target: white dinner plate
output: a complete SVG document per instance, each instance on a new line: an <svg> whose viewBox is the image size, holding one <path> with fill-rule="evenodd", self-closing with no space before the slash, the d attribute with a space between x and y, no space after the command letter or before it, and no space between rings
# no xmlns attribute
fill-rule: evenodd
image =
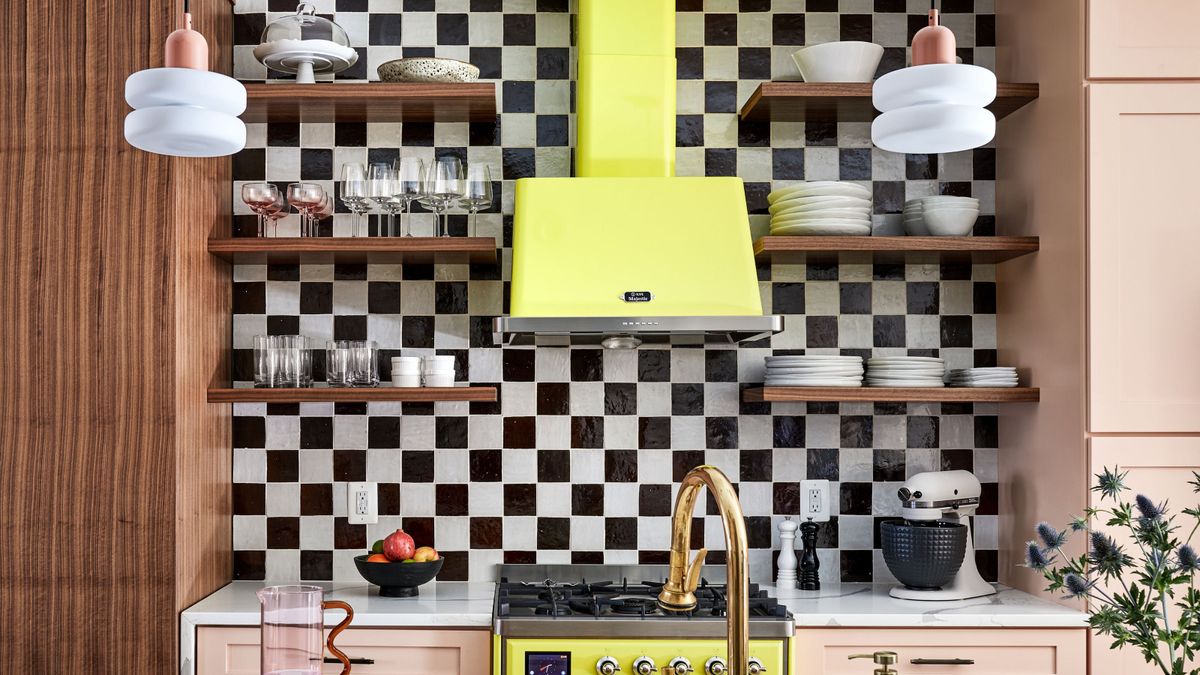
<svg viewBox="0 0 1200 675"><path fill-rule="evenodd" d="M853 183L838 181L815 181L797 184L776 190L768 194L767 198L769 203L773 203L795 197L824 196L841 196L871 198L872 192L869 188Z"/></svg>
<svg viewBox="0 0 1200 675"><path fill-rule="evenodd" d="M865 384L869 387L898 388L945 388L944 382L916 381L876 381L868 379Z"/></svg>
<svg viewBox="0 0 1200 675"><path fill-rule="evenodd" d="M771 234L775 236L869 236L871 232L870 226L820 225L789 225L771 229Z"/></svg>
<svg viewBox="0 0 1200 675"><path fill-rule="evenodd" d="M804 379L782 378L778 379L768 378L765 382L765 386L828 387L837 387L858 388L862 387L862 382L844 378L824 379Z"/></svg>
<svg viewBox="0 0 1200 675"><path fill-rule="evenodd" d="M789 217L828 218L842 218L870 220L872 214L869 208L863 207L825 208L818 205L818 207L804 206L781 210L771 214L774 218Z"/></svg>

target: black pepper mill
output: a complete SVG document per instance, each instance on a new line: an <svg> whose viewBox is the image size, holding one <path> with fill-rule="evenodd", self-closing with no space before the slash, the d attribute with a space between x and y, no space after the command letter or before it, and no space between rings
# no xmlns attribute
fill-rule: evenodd
<svg viewBox="0 0 1200 675"><path fill-rule="evenodd" d="M817 547L816 541L819 525L810 519L799 525L803 549L800 562L799 590L820 590L819 569L819 562L816 551Z"/></svg>

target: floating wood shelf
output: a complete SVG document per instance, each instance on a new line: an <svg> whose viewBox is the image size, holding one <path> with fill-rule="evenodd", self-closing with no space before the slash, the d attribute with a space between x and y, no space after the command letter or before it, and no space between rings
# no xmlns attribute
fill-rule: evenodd
<svg viewBox="0 0 1200 675"><path fill-rule="evenodd" d="M352 264L445 263L496 263L496 240L492 237L430 237L264 238L245 238L209 239L208 250L212 254L236 264L323 264L346 263Z"/></svg>
<svg viewBox="0 0 1200 675"><path fill-rule="evenodd" d="M872 83L816 83L794 82L763 82L741 109L741 119L783 122L871 122L878 113L872 105ZM989 107L999 120L1039 97L1039 84L999 83L997 99Z"/></svg>
<svg viewBox="0 0 1200 675"><path fill-rule="evenodd" d="M320 402L409 402L470 401L493 402L497 400L497 388L490 386L473 386L430 388L400 388L387 385L374 388L337 388L318 386L310 388L209 388L207 398L210 403L297 403Z"/></svg>
<svg viewBox="0 0 1200 675"><path fill-rule="evenodd" d="M494 122L496 117L496 84L489 82L442 84L363 82L342 83L335 82L311 84L279 83L246 83L248 107L241 117L246 123L279 122Z"/></svg>
<svg viewBox="0 0 1200 675"><path fill-rule="evenodd" d="M1039 389L1027 387L1007 388L896 388L873 387L851 388L827 387L757 387L744 390L744 400L748 402L996 402L1037 402L1040 397Z"/></svg>
<svg viewBox="0 0 1200 675"><path fill-rule="evenodd" d="M837 236L764 236L754 243L755 260L777 264L880 263L908 263L912 264L967 263L984 264L1001 262L1039 251L1038 237L877 237Z"/></svg>

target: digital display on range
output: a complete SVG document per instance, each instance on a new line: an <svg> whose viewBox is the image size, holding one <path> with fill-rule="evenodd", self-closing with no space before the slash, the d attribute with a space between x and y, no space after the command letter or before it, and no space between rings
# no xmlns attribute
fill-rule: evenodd
<svg viewBox="0 0 1200 675"><path fill-rule="evenodd" d="M525 656L525 665L526 675L570 675L570 653L536 652L527 652Z"/></svg>

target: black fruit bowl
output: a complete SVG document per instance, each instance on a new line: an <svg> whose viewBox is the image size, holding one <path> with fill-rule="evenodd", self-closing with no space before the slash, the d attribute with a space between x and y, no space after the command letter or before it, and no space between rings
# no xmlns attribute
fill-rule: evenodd
<svg viewBox="0 0 1200 675"><path fill-rule="evenodd" d="M434 579L441 569L444 559L440 558L430 562L393 562L387 563L366 561L368 553L354 558L357 569L364 579L380 588L380 595L384 597L413 597L418 595L418 587Z"/></svg>
<svg viewBox="0 0 1200 675"><path fill-rule="evenodd" d="M881 542L884 559L889 569L899 582L909 588L918 589L937 589L951 582L962 564L966 547L967 527L963 524L940 521L916 521L890 520L880 523Z"/></svg>

